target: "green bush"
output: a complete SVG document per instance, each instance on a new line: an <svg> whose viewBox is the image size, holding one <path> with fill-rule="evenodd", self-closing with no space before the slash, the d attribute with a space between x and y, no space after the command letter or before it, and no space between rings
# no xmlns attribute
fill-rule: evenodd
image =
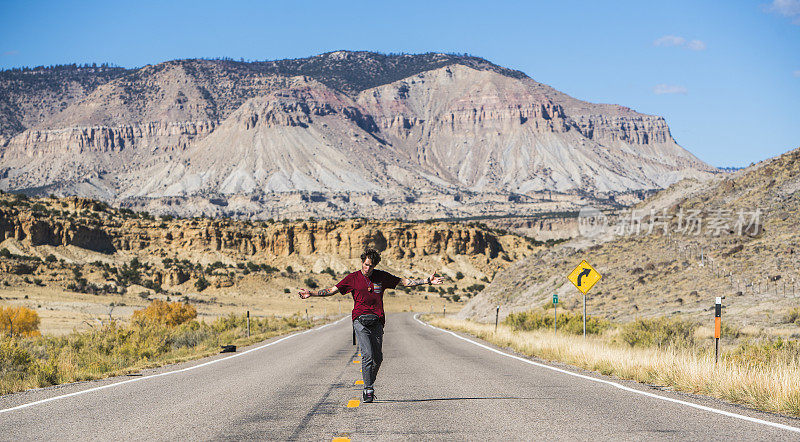
<svg viewBox="0 0 800 442"><path fill-rule="evenodd" d="M318 283L313 279L309 277L304 280L304 284L309 287L309 288L314 289L318 287Z"/></svg>
<svg viewBox="0 0 800 442"><path fill-rule="evenodd" d="M650 319L638 319L634 321L623 325L619 337L623 342L632 347L688 347L694 345L694 333L697 326L693 323L677 319L661 317Z"/></svg>
<svg viewBox="0 0 800 442"><path fill-rule="evenodd" d="M457 272L455 276L456 280L460 280L464 278L465 277L463 273L459 271L460 272Z"/></svg>
<svg viewBox="0 0 800 442"><path fill-rule="evenodd" d="M723 354L723 358L731 360L735 363L748 366L772 367L783 364L796 364L800 359L800 341L789 339L775 338L758 341L748 340L740 344L732 352Z"/></svg>
<svg viewBox="0 0 800 442"><path fill-rule="evenodd" d="M553 328L554 316L551 312L544 312L536 310L532 310L524 312L510 314L504 321L504 324L508 325L517 330L534 330L542 328ZM577 334L583 334L583 315L578 313L574 313L567 311L561 311L558 315L558 330L568 333ZM586 334L597 334L602 332L610 327L610 322L596 317L588 317L586 323Z"/></svg>
<svg viewBox="0 0 800 442"><path fill-rule="evenodd" d="M788 312L784 318L784 322L787 323L793 323L797 325L800 325L800 307L796 307Z"/></svg>
<svg viewBox="0 0 800 442"><path fill-rule="evenodd" d="M195 288L199 291L201 292L206 289L210 285L208 281L203 277L201 276L195 283Z"/></svg>

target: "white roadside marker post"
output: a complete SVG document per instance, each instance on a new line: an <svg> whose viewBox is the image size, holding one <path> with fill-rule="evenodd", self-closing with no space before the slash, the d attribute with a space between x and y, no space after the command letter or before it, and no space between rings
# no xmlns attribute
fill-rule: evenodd
<svg viewBox="0 0 800 442"><path fill-rule="evenodd" d="M500 307L499 304L496 308L496 317L495 332L497 332L499 320L499 311Z"/></svg>
<svg viewBox="0 0 800 442"><path fill-rule="evenodd" d="M721 303L722 297L716 297L715 308L715 365L718 361L719 351L719 342L721 335Z"/></svg>
<svg viewBox="0 0 800 442"><path fill-rule="evenodd" d="M248 309L247 314L247 336L249 339L250 335L250 313Z"/></svg>

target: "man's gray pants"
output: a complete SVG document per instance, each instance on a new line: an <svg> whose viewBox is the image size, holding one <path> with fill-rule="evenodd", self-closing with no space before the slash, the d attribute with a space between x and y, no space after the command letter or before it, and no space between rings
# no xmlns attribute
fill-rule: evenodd
<svg viewBox="0 0 800 442"><path fill-rule="evenodd" d="M379 321L369 327L364 326L357 319L353 324L361 353L362 376L365 388L372 387L383 359L382 350L383 326Z"/></svg>

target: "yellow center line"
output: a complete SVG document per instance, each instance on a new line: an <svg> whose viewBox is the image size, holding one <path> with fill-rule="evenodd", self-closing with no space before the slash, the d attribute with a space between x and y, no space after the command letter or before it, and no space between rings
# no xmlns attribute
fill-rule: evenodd
<svg viewBox="0 0 800 442"><path fill-rule="evenodd" d="M354 400L349 400L347 404L347 408L355 408L359 407L360 403L360 401L358 400L352 399Z"/></svg>
<svg viewBox="0 0 800 442"><path fill-rule="evenodd" d="M364 383L364 381L362 380L356 380L354 385L363 385Z"/></svg>
<svg viewBox="0 0 800 442"><path fill-rule="evenodd" d="M354 360L353 363L356 364L361 363L361 361L359 360Z"/></svg>
<svg viewBox="0 0 800 442"><path fill-rule="evenodd" d="M349 442L352 440L346 437L336 437L331 440L334 442Z"/></svg>

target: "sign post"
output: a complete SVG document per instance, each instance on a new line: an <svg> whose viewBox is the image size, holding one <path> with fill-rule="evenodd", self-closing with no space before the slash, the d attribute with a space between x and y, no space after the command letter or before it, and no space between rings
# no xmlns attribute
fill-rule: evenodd
<svg viewBox="0 0 800 442"><path fill-rule="evenodd" d="M247 314L247 336L249 339L250 335L250 313L248 309Z"/></svg>
<svg viewBox="0 0 800 442"><path fill-rule="evenodd" d="M496 317L495 332L497 331L499 320L499 311L500 307L499 304L496 308Z"/></svg>
<svg viewBox="0 0 800 442"><path fill-rule="evenodd" d="M721 335L721 301L722 297L716 297L715 308L715 365L718 361L719 349L719 342Z"/></svg>
<svg viewBox="0 0 800 442"><path fill-rule="evenodd" d="M557 313L558 295L554 293L553 297L554 313L554 335L557 335Z"/></svg>
<svg viewBox="0 0 800 442"><path fill-rule="evenodd" d="M584 260L583 260L567 277L583 295L583 331L584 339L586 336L586 292L598 282L602 277L595 269Z"/></svg>

